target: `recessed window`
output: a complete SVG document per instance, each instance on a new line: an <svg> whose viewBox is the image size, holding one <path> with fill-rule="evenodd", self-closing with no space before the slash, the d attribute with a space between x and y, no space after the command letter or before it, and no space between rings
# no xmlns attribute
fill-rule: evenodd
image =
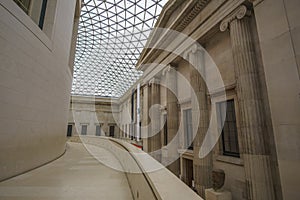
<svg viewBox="0 0 300 200"><path fill-rule="evenodd" d="M87 125L82 125L81 131L81 135L87 135Z"/></svg>
<svg viewBox="0 0 300 200"><path fill-rule="evenodd" d="M71 137L72 135L72 131L73 127L70 123L67 128L67 137Z"/></svg>
<svg viewBox="0 0 300 200"><path fill-rule="evenodd" d="M19 7L27 14L29 14L29 12L30 4L31 0L14 0L14 2L16 2Z"/></svg>
<svg viewBox="0 0 300 200"><path fill-rule="evenodd" d="M168 134L167 119L167 115L164 115L164 124L165 122L163 130L164 135L163 133L164 139L164 145L166 146L168 143Z"/></svg>
<svg viewBox="0 0 300 200"><path fill-rule="evenodd" d="M30 16L35 23L42 29L43 29L46 12L47 4L47 0L14 0L17 4L26 14Z"/></svg>
<svg viewBox="0 0 300 200"><path fill-rule="evenodd" d="M222 128L222 135L221 139L222 141L222 147L223 155L230 156L238 157L240 156L239 151L238 138L236 122L235 108L234 104L234 100L228 100L225 102L221 102L216 104L216 106L218 117L219 127ZM222 123L224 124L220 123L222 118L223 120L225 117L225 121Z"/></svg>
<svg viewBox="0 0 300 200"><path fill-rule="evenodd" d="M115 126L109 126L109 135L110 137L114 137Z"/></svg>
<svg viewBox="0 0 300 200"><path fill-rule="evenodd" d="M185 145L185 147L192 150L193 148L193 137L192 120L192 114L191 109L188 109L183 111L184 128Z"/></svg>
<svg viewBox="0 0 300 200"><path fill-rule="evenodd" d="M101 136L101 126L100 125L96 125L96 136Z"/></svg>

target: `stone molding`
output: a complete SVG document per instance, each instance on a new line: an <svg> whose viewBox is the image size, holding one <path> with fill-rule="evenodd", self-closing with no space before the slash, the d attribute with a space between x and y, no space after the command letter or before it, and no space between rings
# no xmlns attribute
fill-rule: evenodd
<svg viewBox="0 0 300 200"><path fill-rule="evenodd" d="M178 28L176 30L180 32L195 18L195 16L199 14L202 9L203 11L203 8L212 0L199 0L194 6L192 9L185 17L180 23L178 26Z"/></svg>
<svg viewBox="0 0 300 200"><path fill-rule="evenodd" d="M236 19L241 19L245 17L246 16L250 16L251 12L249 11L245 5L241 5L223 20L220 25L220 31L222 32L226 31L229 27L230 22Z"/></svg>

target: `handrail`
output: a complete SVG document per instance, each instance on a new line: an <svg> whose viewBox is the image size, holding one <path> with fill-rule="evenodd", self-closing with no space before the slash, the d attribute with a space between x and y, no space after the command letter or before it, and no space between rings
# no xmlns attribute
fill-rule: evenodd
<svg viewBox="0 0 300 200"><path fill-rule="evenodd" d="M114 168L118 168L124 172L126 176L134 199L177 200L185 199L194 200L202 200L202 198L198 195L172 173L148 154L137 148L131 144L119 139L100 136L80 136L81 140L85 145L86 149L93 153L93 147L89 146L89 145L101 147L113 153L122 166L109 166ZM98 149L94 149L96 154ZM112 163L106 163L109 165Z"/></svg>
<svg viewBox="0 0 300 200"><path fill-rule="evenodd" d="M151 185L151 181L144 171L142 167L135 157L132 154L129 150L129 149L119 142L110 138L109 139L109 140L115 143L116 143L124 148L131 156L135 161L146 181L153 194L154 195L156 200L160 200L162 199L156 189Z"/></svg>
<svg viewBox="0 0 300 200"><path fill-rule="evenodd" d="M80 136L80 139L83 144L85 144L85 147L89 150L89 145L98 146L104 148L114 154L117 159L119 160L127 179L132 193L133 199L145 199L142 197L147 197L147 199L162 200L162 199L151 180L147 175L145 171L141 165L131 151L130 148L126 147L122 142L116 139L107 137L99 136L90 136L86 135L84 136ZM129 168L128 167L128 162L126 163L122 162L122 156L124 156L123 152L113 151L110 145L113 145L118 147L126 152L129 157L133 159L130 163ZM105 140L110 142L106 142L108 143L99 142L101 140ZM135 169L128 169L132 167ZM145 188L145 183L147 185ZM125 144L132 145L127 143Z"/></svg>

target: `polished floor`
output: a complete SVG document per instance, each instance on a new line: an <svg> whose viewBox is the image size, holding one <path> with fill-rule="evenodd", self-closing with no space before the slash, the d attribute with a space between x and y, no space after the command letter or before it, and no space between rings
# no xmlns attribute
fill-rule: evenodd
<svg viewBox="0 0 300 200"><path fill-rule="evenodd" d="M110 199L123 200L132 199L131 193L125 174L105 166L87 152L82 144L76 143L68 143L66 153L60 158L44 166L32 171L0 183L0 200L13 200L17 199L21 200L67 200L65 199L79 200ZM112 159L112 162L117 162L111 154L110 156L108 151L104 151L103 157L106 159Z"/></svg>

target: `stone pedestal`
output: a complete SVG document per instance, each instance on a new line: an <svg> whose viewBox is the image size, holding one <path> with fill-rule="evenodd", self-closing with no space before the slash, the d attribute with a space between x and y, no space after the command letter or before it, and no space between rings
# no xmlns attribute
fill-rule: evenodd
<svg viewBox="0 0 300 200"><path fill-rule="evenodd" d="M214 191L211 187L210 189L206 189L205 192L205 199L208 200L232 200L232 197L231 192L227 191L219 191L221 192Z"/></svg>

